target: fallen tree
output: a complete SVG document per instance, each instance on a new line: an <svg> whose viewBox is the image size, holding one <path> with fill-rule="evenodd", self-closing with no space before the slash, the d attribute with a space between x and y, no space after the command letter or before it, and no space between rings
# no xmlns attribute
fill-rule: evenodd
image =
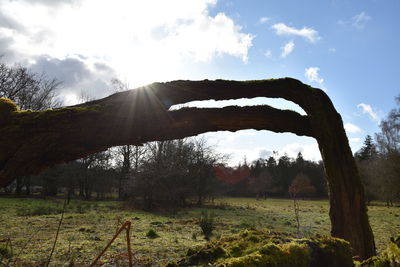
<svg viewBox="0 0 400 267"><path fill-rule="evenodd" d="M13 103L5 99L0 100L0 186L6 186L19 176L37 173L58 163L70 161L114 146L127 144L140 145L149 141L176 139L211 131L251 129L294 133L298 135L314 137L318 143L325 166L329 186L331 230L333 236L343 238L350 242L356 253L362 260L375 255L375 246L372 231L369 225L362 184L344 129L342 120L329 98L322 90L311 87L291 78L249 81L206 80L202 81L176 81L165 83L156 83L132 90L118 93L102 99L75 106L38 112L26 111L19 111ZM177 110L168 110L171 106L197 100L223 100L256 97L282 98L297 104L308 114L303 116L293 111L276 109L268 106L209 108L184 108Z"/></svg>

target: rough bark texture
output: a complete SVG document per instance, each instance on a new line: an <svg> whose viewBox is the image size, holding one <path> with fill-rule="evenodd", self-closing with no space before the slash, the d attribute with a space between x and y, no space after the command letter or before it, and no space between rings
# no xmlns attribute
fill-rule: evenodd
<svg viewBox="0 0 400 267"><path fill-rule="evenodd" d="M279 79L252 81L177 81L166 83L155 83L148 86L112 95L106 98L71 107L40 112L19 112L7 101L0 102L0 186L8 185L16 176L34 174L57 163L70 161L113 146L131 144L138 145L149 141L173 139L196 135L204 132L224 130L233 131L244 129L270 130L276 132L288 132L316 138L324 161L329 185L330 207L330 214L333 236L349 240L355 250L355 254L365 259L375 254L373 235L368 220L363 189L358 171L348 143L341 118L328 97L322 90L310 87L294 79ZM217 109L184 108L179 110L168 111L172 105L198 100L222 100L255 97L283 98L299 105L308 114L304 117L293 111L280 110L267 106L241 107L236 106Z"/></svg>

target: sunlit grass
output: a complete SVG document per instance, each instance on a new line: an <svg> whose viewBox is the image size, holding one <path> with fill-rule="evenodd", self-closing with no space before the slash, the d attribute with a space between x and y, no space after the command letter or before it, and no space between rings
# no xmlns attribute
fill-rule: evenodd
<svg viewBox="0 0 400 267"><path fill-rule="evenodd" d="M56 264L65 264L71 262L89 264L112 237L121 223L127 220L132 221L132 247L137 258L153 260L164 262L182 257L190 247L206 243L198 221L203 211L215 215L213 235L212 239L236 233L245 228L269 229L277 231L296 232L292 201L288 199L275 199L259 200L244 198L226 198L215 200L214 203L200 208L190 208L182 210L174 214L168 213L164 214L130 210L121 208L121 202L95 202L73 201L68 205L52 262ZM12 199L0 198L0 240L11 239L14 256L25 247L20 256L23 261L40 263L45 261L48 257L57 227L63 202L62 200ZM370 219L378 249L381 250L385 248L391 236L399 235L400 223L400 207L392 207L388 208L382 205L376 205L369 207ZM300 200L300 207L301 235L306 236L320 234L329 235L330 225L328 214L328 200ZM122 234L102 259L110 259L112 255L124 253L126 249L126 243ZM146 235L152 229L159 237L151 238Z"/></svg>

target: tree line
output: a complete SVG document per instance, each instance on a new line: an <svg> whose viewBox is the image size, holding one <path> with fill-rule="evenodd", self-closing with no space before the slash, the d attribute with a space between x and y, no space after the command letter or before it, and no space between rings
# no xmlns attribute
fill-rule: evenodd
<svg viewBox="0 0 400 267"><path fill-rule="evenodd" d="M380 131L375 134L375 138L369 135L366 136L364 143L360 150L355 153L355 157L357 161L362 180L364 184L367 202L369 203L373 200L378 200L385 201L388 206L392 206L394 201L400 201L400 96L396 98L397 108L392 109L389 113L387 117L380 122Z"/></svg>
<svg viewBox="0 0 400 267"><path fill-rule="evenodd" d="M66 164L61 164L47 170L36 176L22 177L6 188L7 192L22 195L38 195L43 197L56 196L60 194L66 195L68 199L75 198L87 200L99 200L112 199L129 200L131 204L144 209L153 209L159 207L182 207L195 204L200 205L219 196L246 197L255 197L259 199L270 197L289 197L291 193L290 187L309 185L310 190L295 192L304 197L327 197L327 191L324 170L322 162L305 161L300 152L295 160L285 155L277 159L271 156L267 159L260 158L249 164L245 162L235 167L229 167L224 164L226 156L216 153L213 147L208 145L205 139L197 138L188 138L179 140L161 141L148 143L141 146L122 146L109 149Z"/></svg>
<svg viewBox="0 0 400 267"><path fill-rule="evenodd" d="M278 158L276 154L265 159L260 158L249 164L245 161L236 168L227 168L223 166L216 166L216 176L226 184L223 190L223 195L238 197L249 197L254 196L259 199L271 196L278 197L289 197L291 193L290 190L291 186L300 183L309 186L309 190L301 190L298 194L304 197L327 197L327 188L323 163L305 160L300 152L299 152L296 158L291 158L285 154Z"/></svg>

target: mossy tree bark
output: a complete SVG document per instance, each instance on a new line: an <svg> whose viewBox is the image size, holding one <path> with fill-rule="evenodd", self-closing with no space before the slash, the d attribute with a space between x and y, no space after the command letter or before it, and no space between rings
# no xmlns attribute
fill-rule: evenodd
<svg viewBox="0 0 400 267"><path fill-rule="evenodd" d="M348 240L362 260L376 254L373 236L368 220L362 184L350 149L341 118L328 97L322 90L313 88L291 78L267 80L238 82L221 80L211 81L177 81L166 83L155 83L148 86L112 95L106 98L71 107L40 112L18 112L6 101L0 102L0 181L0 186L4 186L12 182L15 177L36 173L57 163L66 162L118 145L139 145L149 141L173 139L196 135L204 132L225 130L234 131L245 129L270 130L276 132L288 132L316 138L324 161L329 186L330 208L330 216L332 227L332 235ZM276 109L268 106L242 107L227 107L220 109L185 108L169 111L170 106L197 100L222 100L254 97L284 98L299 105L308 115L304 116L292 111Z"/></svg>
<svg viewBox="0 0 400 267"><path fill-rule="evenodd" d="M332 236L339 237L349 241L354 249L356 255L362 259L366 259L376 254L375 245L372 231L368 221L368 218L363 185L362 185L359 173L346 136L341 117L336 111L332 103L325 93L317 92L312 103L313 110L310 114L313 131L317 140L324 163L328 182L329 192L330 208L331 232Z"/></svg>

